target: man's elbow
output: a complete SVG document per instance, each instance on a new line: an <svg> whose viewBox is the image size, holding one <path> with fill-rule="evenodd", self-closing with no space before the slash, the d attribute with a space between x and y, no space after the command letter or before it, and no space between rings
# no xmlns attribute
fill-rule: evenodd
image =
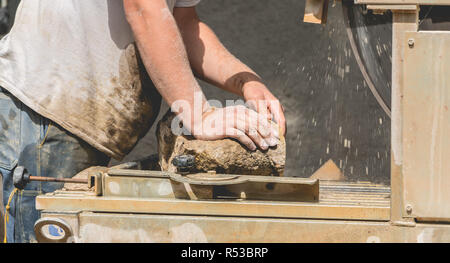
<svg viewBox="0 0 450 263"><path fill-rule="evenodd" d="M127 21L131 24L137 19L143 19L141 18L150 19L156 19L163 18L170 12L167 5L166 0L123 0L125 14Z"/></svg>
<svg viewBox="0 0 450 263"><path fill-rule="evenodd" d="M140 0L123 0L123 2L124 10L127 21L131 24L136 18L137 17L141 17L143 12L143 8L142 4Z"/></svg>

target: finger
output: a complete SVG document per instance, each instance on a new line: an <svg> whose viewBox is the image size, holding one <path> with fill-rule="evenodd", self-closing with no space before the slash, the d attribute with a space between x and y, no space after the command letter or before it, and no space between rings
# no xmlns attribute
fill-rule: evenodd
<svg viewBox="0 0 450 263"><path fill-rule="evenodd" d="M227 130L227 137L229 137L233 138L237 140L247 147L249 149L254 152L257 148L254 142L243 132L242 131L235 128L230 128L228 129Z"/></svg>
<svg viewBox="0 0 450 263"><path fill-rule="evenodd" d="M254 126L252 127L250 121L249 123L248 119L242 117L238 117L236 128L241 131L245 133L259 148L263 150L267 150L269 147L274 145L269 145L267 141L259 134L257 130Z"/></svg>
<svg viewBox="0 0 450 263"><path fill-rule="evenodd" d="M265 150L266 143L270 148L279 144L278 133L270 124L269 121L259 114L251 110L249 110L246 115L239 115L238 117L241 121L245 123L246 127L246 131L249 136L260 146L260 148ZM259 140L259 136L263 140L260 142L254 140Z"/></svg>
<svg viewBox="0 0 450 263"><path fill-rule="evenodd" d="M278 129L276 129L274 125L271 124L271 121L268 120L259 114L258 125L258 131L264 139L269 145L271 147L278 145L280 143L279 138L280 138Z"/></svg>
<svg viewBox="0 0 450 263"><path fill-rule="evenodd" d="M255 111L259 114L263 116L265 118L269 120L272 120L272 117L268 108L268 106L267 101L263 100L250 100L246 102L250 109L254 110Z"/></svg>
<svg viewBox="0 0 450 263"><path fill-rule="evenodd" d="M267 118L264 116L252 110L247 110L246 114L244 115L238 115L247 119L250 125L250 127L252 127L256 128L259 133L263 138L267 138L274 137L274 135L271 128L272 128Z"/></svg>
<svg viewBox="0 0 450 263"><path fill-rule="evenodd" d="M283 108L281 104L278 100L274 100L269 103L269 109L272 114L273 114L274 118L280 129L282 135L284 136L286 133L286 122Z"/></svg>

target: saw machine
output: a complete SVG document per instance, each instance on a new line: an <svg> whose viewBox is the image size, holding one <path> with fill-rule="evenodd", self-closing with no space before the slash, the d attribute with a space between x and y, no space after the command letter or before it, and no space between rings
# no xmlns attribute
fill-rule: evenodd
<svg viewBox="0 0 450 263"><path fill-rule="evenodd" d="M362 224L355 224L358 220L366 222L375 230L389 220L389 187L367 183L323 182L319 185L320 180L288 177L256 176L217 174L213 171L206 173L190 173L185 161L178 162L179 171L175 173L148 170L145 161L129 163L110 168L93 168L81 173L87 179L74 179L76 184L71 186L67 185L61 190L38 197L36 203L38 209L42 210L42 217L35 225L37 241L44 242L181 242L267 242L331 241L338 236L321 239L315 234L311 233L305 236L304 231L311 231L310 227L325 226L328 231L341 228L342 238L348 229L361 229ZM16 182L21 185L29 176L18 173ZM323 169L315 172L315 178L329 171ZM363 235L357 237L358 241L366 242L369 236ZM323 219L333 219L332 224Z"/></svg>
<svg viewBox="0 0 450 263"><path fill-rule="evenodd" d="M343 2L343 16L354 56L371 91L386 114L391 117L391 186L336 181L318 180L321 173L327 173L327 169L321 169L311 178L290 178L219 174L214 171L200 174L189 172L191 158L179 156L178 173L168 173L150 169L144 162L133 162L110 168L94 167L80 176L76 176L71 187L37 197L36 204L42 216L35 226L37 240L41 242L450 242L450 236L450 163L446 161L450 154L450 74L450 32L441 26L437 31L433 25L441 25L432 12L450 5L450 0L357 0ZM326 23L328 0L306 0L305 22ZM34 178L19 168L15 178L19 185L31 180L45 181L45 178ZM384 53L376 49L381 44L385 44ZM373 37L387 33L388 37Z"/></svg>

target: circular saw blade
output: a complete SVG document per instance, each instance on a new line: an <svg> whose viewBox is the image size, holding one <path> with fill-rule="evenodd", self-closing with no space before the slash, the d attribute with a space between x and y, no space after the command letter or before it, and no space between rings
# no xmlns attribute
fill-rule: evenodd
<svg viewBox="0 0 450 263"><path fill-rule="evenodd" d="M392 64L391 60L392 48L392 15L389 11L381 15L375 15L367 11L364 6L354 4L350 1L343 1L343 14L347 32L352 50L359 67L370 90L380 106L389 117L391 116L391 72Z"/></svg>

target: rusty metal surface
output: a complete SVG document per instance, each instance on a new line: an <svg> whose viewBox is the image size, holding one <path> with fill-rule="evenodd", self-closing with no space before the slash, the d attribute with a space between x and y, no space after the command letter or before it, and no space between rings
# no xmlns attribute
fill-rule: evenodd
<svg viewBox="0 0 450 263"><path fill-rule="evenodd" d="M73 192L66 192L60 191L37 197L36 206L38 210L65 211L86 211L132 213L162 214L183 215L187 214L194 215L260 217L287 218L314 218L364 220L388 221L390 210L389 188L365 183L360 184L342 183L334 183L328 182L321 189L321 199L318 203L298 202L248 201L237 201L233 200L227 201L201 201L183 200L171 198L141 198L105 196L97 197L95 193Z"/></svg>
<svg viewBox="0 0 450 263"><path fill-rule="evenodd" d="M88 181L83 179L62 178L43 177L37 176L30 176L29 179L30 181L34 181L51 182L62 182L67 183L84 184L88 184Z"/></svg>
<svg viewBox="0 0 450 263"><path fill-rule="evenodd" d="M403 99L403 181L404 189L403 196L404 200L403 207L404 215L414 217L443 219L450 218L450 163L448 159L450 155L450 71L450 32L444 31L427 31L423 32L405 32L405 40L408 44L404 46L404 55L403 72L404 76Z"/></svg>
<svg viewBox="0 0 450 263"><path fill-rule="evenodd" d="M157 215L96 213L88 212L69 214L62 214L47 212L43 212L44 217L53 217L62 219L70 223L75 235L74 240L79 243L112 242L171 242L184 243L207 242L223 242L227 243L240 242L296 242L431 242L450 242L450 225L424 224L419 224L414 227L402 227L394 226L386 222L373 222L355 221L292 219L253 218L231 217L205 217L182 215L178 216L164 215Z"/></svg>

